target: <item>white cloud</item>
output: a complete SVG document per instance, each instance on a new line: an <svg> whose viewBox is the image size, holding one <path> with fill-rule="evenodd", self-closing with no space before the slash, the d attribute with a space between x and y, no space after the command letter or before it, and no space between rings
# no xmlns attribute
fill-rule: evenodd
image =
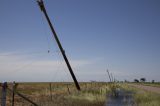
<svg viewBox="0 0 160 106"><path fill-rule="evenodd" d="M37 58L33 58L21 55L17 56L18 55L6 55L9 53L0 53L0 80L2 81L6 80L8 81L15 80L24 81L25 80L30 81L32 78L33 82L35 79L36 81L39 80L44 81L48 79L46 78L51 79L54 75L55 74L59 73L59 77L65 77L66 73L70 78L70 76L69 72L65 63L62 59L58 60L44 59L40 59L40 56L37 60ZM74 69L78 69L86 66L87 65L92 64L92 62L87 60L71 60L70 62L73 68ZM76 75L76 71L74 71L75 73ZM35 76L30 76L33 75Z"/></svg>

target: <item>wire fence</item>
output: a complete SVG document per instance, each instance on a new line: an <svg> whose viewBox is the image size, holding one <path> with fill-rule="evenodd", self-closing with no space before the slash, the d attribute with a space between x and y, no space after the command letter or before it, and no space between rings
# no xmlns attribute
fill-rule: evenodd
<svg viewBox="0 0 160 106"><path fill-rule="evenodd" d="M74 85L66 83L61 84L62 87L61 88L59 83L53 83L55 84L49 83L45 83L43 84L39 83L37 84L33 83L29 83L25 85L24 83L14 83L16 82L11 83L3 82L5 83L0 83L0 102L1 106L44 106L44 105L53 103L57 99L56 96L59 95L67 95L71 93L70 88L70 87ZM75 91L77 89L72 89L72 91Z"/></svg>
<svg viewBox="0 0 160 106"><path fill-rule="evenodd" d="M71 98L70 97L78 96L78 98L80 97L84 98L82 96L85 91L88 95L92 94L95 95L96 98L97 94L104 94L104 91L106 94L107 90L105 89L101 89L101 85L102 86L106 85L106 83L84 83L80 83L81 87L83 90L80 92L76 90L74 83L70 82L51 82L41 83L43 82L35 83L14 83L16 82L10 83L5 83L0 83L0 102L1 106L69 106L73 103L69 102Z"/></svg>

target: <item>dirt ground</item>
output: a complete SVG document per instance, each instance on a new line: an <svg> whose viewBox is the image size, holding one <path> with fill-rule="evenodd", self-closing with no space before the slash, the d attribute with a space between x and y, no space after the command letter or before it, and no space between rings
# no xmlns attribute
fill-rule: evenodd
<svg viewBox="0 0 160 106"><path fill-rule="evenodd" d="M153 92L158 93L160 94L160 88L158 87L147 86L143 85L133 84L128 84L131 86L135 86L133 87L139 88L144 90Z"/></svg>

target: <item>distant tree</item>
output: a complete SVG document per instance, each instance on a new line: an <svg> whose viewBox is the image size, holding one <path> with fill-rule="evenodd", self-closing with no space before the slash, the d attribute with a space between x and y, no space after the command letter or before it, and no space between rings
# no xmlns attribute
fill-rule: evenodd
<svg viewBox="0 0 160 106"><path fill-rule="evenodd" d="M146 82L146 78L141 78L140 81L142 82Z"/></svg>
<svg viewBox="0 0 160 106"><path fill-rule="evenodd" d="M134 82L138 83L140 81L138 79L134 79Z"/></svg>
<svg viewBox="0 0 160 106"><path fill-rule="evenodd" d="M156 80L152 80L152 83L156 82L154 81Z"/></svg>

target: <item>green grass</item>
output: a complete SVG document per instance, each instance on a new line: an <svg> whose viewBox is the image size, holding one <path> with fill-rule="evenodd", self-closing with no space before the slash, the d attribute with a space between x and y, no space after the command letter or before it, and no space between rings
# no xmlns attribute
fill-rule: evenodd
<svg viewBox="0 0 160 106"><path fill-rule="evenodd" d="M148 86L159 87L160 87L160 82L150 83L152 82L138 82L140 83L132 82L135 84Z"/></svg>
<svg viewBox="0 0 160 106"><path fill-rule="evenodd" d="M158 94L157 94L150 92L145 91L143 92L139 92L137 91L134 96L135 100L138 105L139 106L160 106L160 95Z"/></svg>
<svg viewBox="0 0 160 106"><path fill-rule="evenodd" d="M84 93L79 93L66 96L67 99L72 101L71 104L67 105L70 106L72 104L75 106L76 103L76 106L103 106L106 100L106 96L104 94L96 93L86 92L82 92Z"/></svg>
<svg viewBox="0 0 160 106"><path fill-rule="evenodd" d="M160 94L155 93L151 92L136 88L129 86L126 84L122 84L121 87L123 87L125 89L133 92L133 96L136 104L139 106L160 106Z"/></svg>

